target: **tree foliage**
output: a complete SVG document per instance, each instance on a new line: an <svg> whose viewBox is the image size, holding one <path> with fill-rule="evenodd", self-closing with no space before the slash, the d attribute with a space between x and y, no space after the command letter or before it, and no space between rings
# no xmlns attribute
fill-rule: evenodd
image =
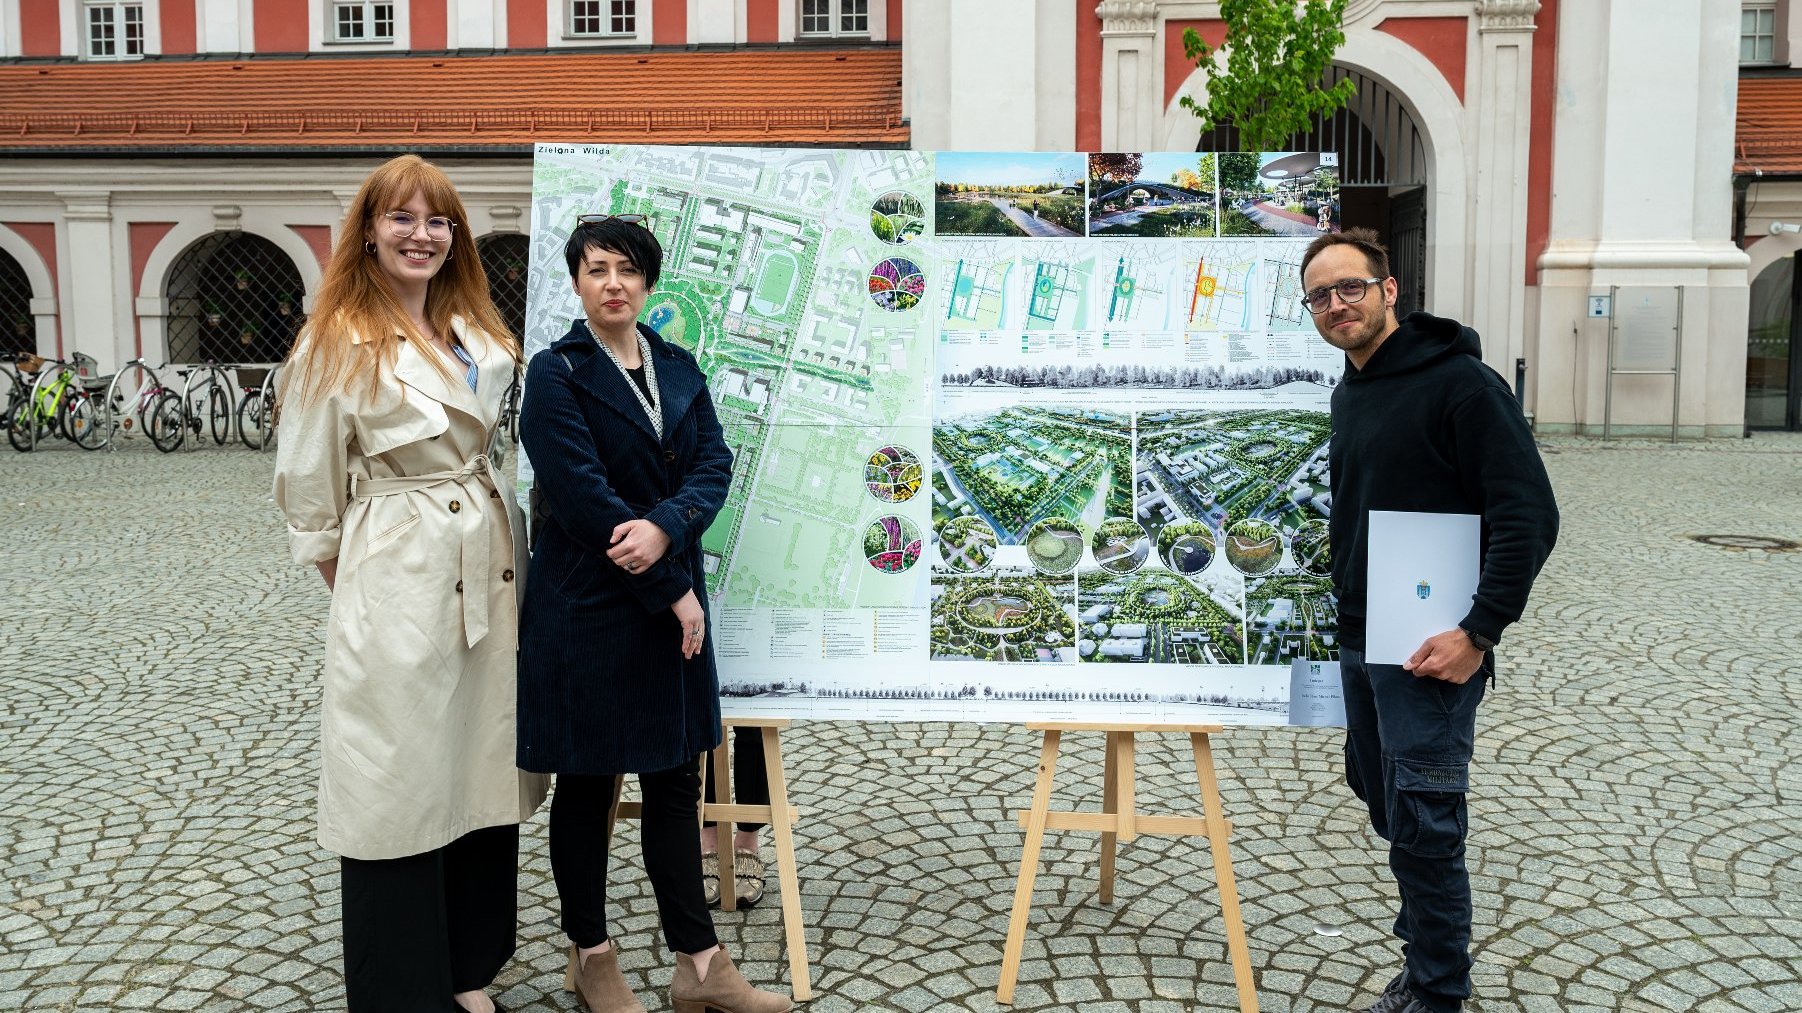
<svg viewBox="0 0 1802 1013"><path fill-rule="evenodd" d="M1220 0L1220 14L1226 25L1227 46L1210 47L1193 28L1184 31L1185 56L1207 72L1208 96L1205 106L1184 95L1180 104L1201 119L1204 131L1228 123L1237 127L1242 149L1257 151L1279 150L1291 135L1307 128L1313 117L1342 107L1355 93L1356 85L1348 78L1327 89L1319 87L1336 51L1346 41L1342 27L1346 0ZM1226 48L1225 66L1221 67L1220 48Z"/></svg>
<svg viewBox="0 0 1802 1013"><path fill-rule="evenodd" d="M1141 153L1095 153L1089 155L1089 176L1093 179L1103 179L1124 183L1137 179L1142 169L1143 162Z"/></svg>

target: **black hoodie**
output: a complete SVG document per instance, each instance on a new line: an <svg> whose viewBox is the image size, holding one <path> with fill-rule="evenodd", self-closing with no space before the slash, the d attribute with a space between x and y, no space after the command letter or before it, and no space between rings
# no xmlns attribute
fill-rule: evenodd
<svg viewBox="0 0 1802 1013"><path fill-rule="evenodd" d="M1523 613L1533 581L1555 543L1559 517L1549 481L1522 412L1503 379L1481 361L1478 334L1454 321L1419 312L1408 315L1359 370L1347 361L1344 379L1332 395L1331 504L1330 521L1334 586L1339 599L1342 645L1359 651L1364 647L1369 510L1481 514L1480 584L1462 627L1494 640Z"/></svg>

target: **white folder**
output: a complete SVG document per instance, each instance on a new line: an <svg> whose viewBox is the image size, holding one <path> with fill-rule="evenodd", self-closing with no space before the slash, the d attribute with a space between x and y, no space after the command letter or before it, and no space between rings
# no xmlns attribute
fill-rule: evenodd
<svg viewBox="0 0 1802 1013"><path fill-rule="evenodd" d="M1400 665L1415 653L1426 639L1455 628L1468 612L1479 580L1481 519L1478 515L1382 511L1370 511L1368 523L1366 605L1366 663Z"/></svg>

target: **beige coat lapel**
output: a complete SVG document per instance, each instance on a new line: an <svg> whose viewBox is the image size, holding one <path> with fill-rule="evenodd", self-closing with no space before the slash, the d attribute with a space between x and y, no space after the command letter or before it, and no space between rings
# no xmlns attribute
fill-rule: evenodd
<svg viewBox="0 0 1802 1013"><path fill-rule="evenodd" d="M442 404L483 422L484 432L488 424L481 406L463 381L464 366L460 361L446 358L439 352L418 342L402 339L396 360L394 376L413 390ZM436 356L442 361L442 370L426 356Z"/></svg>
<svg viewBox="0 0 1802 1013"><path fill-rule="evenodd" d="M459 316L452 320L452 328L476 363L478 370L477 392L475 397L485 432L493 428L497 422L503 398L514 377L516 364L501 345L480 329L470 326Z"/></svg>

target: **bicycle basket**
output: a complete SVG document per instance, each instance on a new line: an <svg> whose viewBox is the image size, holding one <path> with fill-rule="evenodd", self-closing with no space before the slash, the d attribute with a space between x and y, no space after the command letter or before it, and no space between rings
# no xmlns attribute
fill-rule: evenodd
<svg viewBox="0 0 1802 1013"><path fill-rule="evenodd" d="M80 352L76 352L70 357L78 376L84 380L90 380L98 377L97 360L91 356Z"/></svg>

